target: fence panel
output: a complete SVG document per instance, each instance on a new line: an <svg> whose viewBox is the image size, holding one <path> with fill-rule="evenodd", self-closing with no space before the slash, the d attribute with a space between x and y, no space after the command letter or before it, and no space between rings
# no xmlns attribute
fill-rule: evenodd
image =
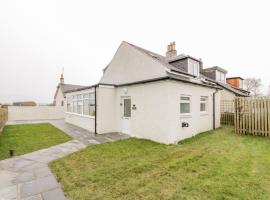
<svg viewBox="0 0 270 200"><path fill-rule="evenodd" d="M235 122L235 132L241 134L249 134L261 136L270 136L270 97L237 97L234 102L235 108L235 116L234 114Z"/></svg>

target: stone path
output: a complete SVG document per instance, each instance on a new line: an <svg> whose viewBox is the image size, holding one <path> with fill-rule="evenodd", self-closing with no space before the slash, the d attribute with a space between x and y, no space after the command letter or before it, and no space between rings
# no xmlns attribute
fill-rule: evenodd
<svg viewBox="0 0 270 200"><path fill-rule="evenodd" d="M117 133L113 133L95 136L94 134L75 126L66 123L62 120L51 120L50 123L72 136L74 140L48 148L9 159L0 161L0 200L63 200L67 199L64 195L61 187L48 167L48 163L54 160L65 156L80 150L88 146L116 140L125 139L130 137L126 135Z"/></svg>

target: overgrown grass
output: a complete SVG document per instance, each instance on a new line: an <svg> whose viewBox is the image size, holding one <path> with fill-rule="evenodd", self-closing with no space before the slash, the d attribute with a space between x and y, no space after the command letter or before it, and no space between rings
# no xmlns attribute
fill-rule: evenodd
<svg viewBox="0 0 270 200"><path fill-rule="evenodd" d="M224 127L220 129L201 134L191 139L186 140L177 145L164 145L145 140L135 139L131 139L89 147L81 151L51 163L50 166L55 175L56 175L69 199L79 200L92 199L196 199L270 199L270 140L266 138L238 135L234 134L231 127Z"/></svg>
<svg viewBox="0 0 270 200"><path fill-rule="evenodd" d="M31 124L15 125L11 125L5 126L3 132L0 136L0 160L5 159L9 157L9 150L11 149L15 150L15 154L16 156L35 151L55 145L69 141L71 137L60 130L56 128L50 124L46 123L40 124Z"/></svg>

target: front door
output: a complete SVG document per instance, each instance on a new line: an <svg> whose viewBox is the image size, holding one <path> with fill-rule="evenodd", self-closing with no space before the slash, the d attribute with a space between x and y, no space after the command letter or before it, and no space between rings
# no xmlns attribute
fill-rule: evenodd
<svg viewBox="0 0 270 200"><path fill-rule="evenodd" d="M126 96L122 97L121 98L121 105L122 109L121 107L122 113L122 133L129 134L130 134L130 127L131 111L131 98Z"/></svg>

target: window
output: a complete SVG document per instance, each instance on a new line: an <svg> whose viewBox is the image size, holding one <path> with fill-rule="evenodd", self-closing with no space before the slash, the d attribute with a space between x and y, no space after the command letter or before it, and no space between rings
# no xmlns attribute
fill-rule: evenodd
<svg viewBox="0 0 270 200"><path fill-rule="evenodd" d="M64 105L64 101L62 99L61 104L62 108Z"/></svg>
<svg viewBox="0 0 270 200"><path fill-rule="evenodd" d="M77 114L89 116L95 116L95 94L93 93L84 93L82 94L81 94L70 96L67 97L67 112L75 113Z"/></svg>
<svg viewBox="0 0 270 200"><path fill-rule="evenodd" d="M198 76L199 74L199 63L194 61L189 61L188 72L189 73L195 76Z"/></svg>
<svg viewBox="0 0 270 200"><path fill-rule="evenodd" d="M71 97L67 97L67 112L71 112Z"/></svg>
<svg viewBox="0 0 270 200"><path fill-rule="evenodd" d="M200 112L207 112L207 109L208 97L200 97Z"/></svg>
<svg viewBox="0 0 270 200"><path fill-rule="evenodd" d="M180 99L180 113L183 114L190 114L190 108L191 100L190 96L181 96Z"/></svg>
<svg viewBox="0 0 270 200"><path fill-rule="evenodd" d="M217 71L216 72L216 81L225 82L225 74L223 72Z"/></svg>
<svg viewBox="0 0 270 200"><path fill-rule="evenodd" d="M90 97L89 101L90 111L90 116L95 116L95 94L94 93L90 93L89 99Z"/></svg>

